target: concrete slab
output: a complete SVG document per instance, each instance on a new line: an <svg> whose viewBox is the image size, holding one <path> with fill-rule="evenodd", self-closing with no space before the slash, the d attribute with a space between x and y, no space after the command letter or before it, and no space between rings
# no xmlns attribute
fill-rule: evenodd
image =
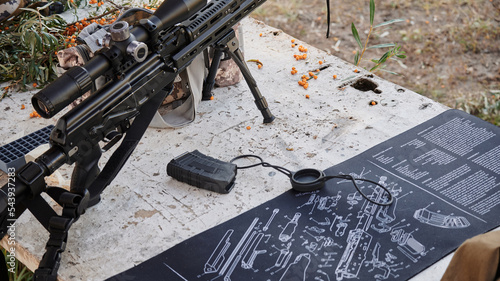
<svg viewBox="0 0 500 281"><path fill-rule="evenodd" d="M167 175L166 166L169 161L182 153L196 149L207 155L227 161L238 155L252 153L262 156L266 161L294 170L306 167L326 169L439 114L448 108L414 92L382 79L361 69L356 73L353 65L312 47L305 42L297 42L308 48L308 59L297 61L292 57L299 52L290 46L292 37L253 19L245 19L243 23L245 56L247 60L258 59L264 64L260 70L255 63L247 63L277 120L270 124L264 124L246 84L242 82L235 86L214 90L215 100L201 103L195 121L186 127L175 129L148 129L142 141L115 181L104 192L102 202L89 210L72 228L59 272L59 280L101 280L125 270L205 230L215 226L281 194L290 188L287 179L283 176L264 169L244 170L238 173L236 186L230 194L219 195L178 182ZM5 143L55 122L51 120L29 119L31 92L13 94L0 103L4 113L0 118L0 137ZM27 211L18 221L16 232L20 260L34 270L43 253L48 234ZM451 257L447 257L419 275L413 280L439 280ZM320 72L317 80L312 80L307 91L297 84L300 75L319 68L319 60L329 67ZM348 84L359 78L366 78L376 83L381 93L357 90ZM297 68L299 74L291 75L292 66ZM373 100L379 103L373 107L368 104ZM21 104L27 105L27 110L21 110Z"/></svg>

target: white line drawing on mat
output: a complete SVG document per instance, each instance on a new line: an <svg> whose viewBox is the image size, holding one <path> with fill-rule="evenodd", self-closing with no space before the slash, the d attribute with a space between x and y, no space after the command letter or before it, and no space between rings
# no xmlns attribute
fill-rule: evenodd
<svg viewBox="0 0 500 281"><path fill-rule="evenodd" d="M395 271L403 269L403 267L396 267L398 266L402 266L403 265L402 261L401 263L389 265L388 263L379 259L380 249L381 245L377 242L372 252L372 260L368 261L364 261L366 265L370 264L372 265L372 269L368 270L368 272L373 272L376 268L383 271L383 275L378 273L373 276L377 279L381 279L385 280L388 279L391 275L395 278L399 277L399 275L398 274L394 274Z"/></svg>
<svg viewBox="0 0 500 281"><path fill-rule="evenodd" d="M308 219L318 224L319 225L323 226L327 226L330 225L330 219L327 217L325 217L325 221L318 221L311 217Z"/></svg>
<svg viewBox="0 0 500 281"><path fill-rule="evenodd" d="M318 265L319 268L329 267L333 267L333 264L329 263L335 261L335 258L332 257L338 254L337 252L325 252L322 254L326 257L320 259L321 263L322 261L323 263Z"/></svg>
<svg viewBox="0 0 500 281"><path fill-rule="evenodd" d="M314 210L315 205L319 200L319 198L317 198L317 194L316 193L312 193L314 194L311 194L308 200L308 201L301 205L296 208L299 209L305 206L308 206L314 204L313 208Z"/></svg>
<svg viewBox="0 0 500 281"><path fill-rule="evenodd" d="M370 246L372 239L372 235L367 232L370 226L374 216L379 206L367 200L365 200L361 209L358 213L357 218L359 219L355 228L349 231L347 239L347 245L335 271L337 280L341 280L344 278L357 278L360 270L366 258L367 252ZM368 184L368 188L374 189L368 197L376 202L382 202L387 199L384 190L378 185L373 186ZM386 178L382 176L380 182L384 183Z"/></svg>
<svg viewBox="0 0 500 281"><path fill-rule="evenodd" d="M330 227L330 231L332 231L334 226L337 228L335 232L335 236L338 237L339 237L343 236L348 225L347 223L350 222L349 216L353 215L352 214L348 214L344 220L342 216L335 215L335 218ZM337 221L338 219L338 223Z"/></svg>
<svg viewBox="0 0 500 281"><path fill-rule="evenodd" d="M257 223L259 219L258 218L254 218L254 219L236 246L233 250L231 254L216 277L211 280L213 280L217 279L225 274L227 269L233 264L233 261L233 260L236 256L240 250L243 245L243 244L250 234ZM233 269L234 269L234 265L233 265ZM226 277L223 278L226 279Z"/></svg>
<svg viewBox="0 0 500 281"><path fill-rule="evenodd" d="M162 263L178 276L184 280L185 281L189 281L185 278L171 267L167 264L166 263Z"/></svg>
<svg viewBox="0 0 500 281"><path fill-rule="evenodd" d="M331 212L331 209L337 206L338 202L341 198L340 191L339 191L336 196L329 196L321 197L319 201L319 205L318 205L317 209L322 211L325 210L328 212Z"/></svg>
<svg viewBox="0 0 500 281"><path fill-rule="evenodd" d="M470 222L466 218L462 216L456 216L452 214L448 215L444 215L437 212L432 212L427 209L432 203L424 208L416 210L413 217L422 223L442 228L453 229L458 229L465 228L470 226Z"/></svg>
<svg viewBox="0 0 500 281"><path fill-rule="evenodd" d="M287 224L279 235L279 240L284 243L289 241L294 233L298 224L298 221L301 216L301 213L296 212L294 216Z"/></svg>
<svg viewBox="0 0 500 281"><path fill-rule="evenodd" d="M325 229L315 226L305 226L305 228L306 230L314 232L318 234L321 234L326 231Z"/></svg>
<svg viewBox="0 0 500 281"><path fill-rule="evenodd" d="M279 254L276 261L274 265L270 267L265 270L267 272L275 268L279 268L276 272L271 272L271 276L280 270L281 270L285 268L293 253L290 249L290 248L292 244L290 241L284 249L279 249L274 245L270 246L276 249ZM271 256L275 253L271 253L270 256Z"/></svg>
<svg viewBox="0 0 500 281"><path fill-rule="evenodd" d="M274 209L272 214L271 216L264 227L263 226L263 231L267 231L269 227L269 226L278 212L279 212L279 209L277 208L275 209Z"/></svg>
<svg viewBox="0 0 500 281"><path fill-rule="evenodd" d="M360 201L364 199L363 198L362 195L358 192L356 190L356 192L348 194L347 199L347 203L351 206L347 209L351 210L354 206L355 205L359 204Z"/></svg>
<svg viewBox="0 0 500 281"><path fill-rule="evenodd" d="M371 243L372 237L369 233L366 232L362 229L358 228L350 231L347 240L347 245L345 250L341 258L335 271L336 276L337 280L341 280L345 277L346 278L356 278L364 261L366 258L366 253Z"/></svg>
<svg viewBox="0 0 500 281"><path fill-rule="evenodd" d="M229 229L225 234L218 244L205 264L204 269L204 273L212 273L217 272L220 268L225 259L224 255L231 244L229 241L230 241L230 237L234 231L235 230Z"/></svg>
<svg viewBox="0 0 500 281"><path fill-rule="evenodd" d="M259 233L256 237L252 242L246 253L243 256L243 258L241 262L241 267L245 269L253 269L253 265L256 258L259 254L263 254L267 252L267 250L256 250L265 234ZM258 272L258 269L254 269L254 272Z"/></svg>
<svg viewBox="0 0 500 281"><path fill-rule="evenodd" d="M295 258L294 262L290 263L282 276L279 280L279 281L283 281L295 279L301 276L297 274L302 274L302 281L305 281L307 276L306 273L310 263L311 259L311 257L309 253L302 253Z"/></svg>
<svg viewBox="0 0 500 281"><path fill-rule="evenodd" d="M390 234L391 234L391 241L398 244L397 248L414 263L418 262L419 256L425 256L427 253L425 246L415 239L412 233L415 231L407 232L402 229L396 229L398 230L393 229Z"/></svg>
<svg viewBox="0 0 500 281"><path fill-rule="evenodd" d="M315 280L320 281L330 281L330 279L327 273L319 269L318 269L317 273L325 276L326 278L327 279L323 279L321 276L317 276L313 279Z"/></svg>
<svg viewBox="0 0 500 281"><path fill-rule="evenodd" d="M379 258L380 245L378 242L372 252L372 260L364 263L371 263L373 267L372 268L369 272L375 271L375 267L376 268L383 271L383 274L375 274L374 278L379 279L387 279L391 275L395 278L399 278L399 275L394 273L396 271L401 270L403 269L402 264L403 266L403 262L398 263L389 265L388 263L384 261L380 261Z"/></svg>

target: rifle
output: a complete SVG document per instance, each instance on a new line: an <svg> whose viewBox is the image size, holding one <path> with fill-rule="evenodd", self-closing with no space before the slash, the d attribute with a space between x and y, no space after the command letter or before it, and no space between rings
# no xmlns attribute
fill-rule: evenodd
<svg viewBox="0 0 500 281"><path fill-rule="evenodd" d="M0 237L4 236L22 213L28 209L50 233L45 253L34 275L34 280L56 280L61 257L66 245L69 229L87 209L100 201L100 195L116 176L139 142L152 118L166 96L171 93L175 77L209 47L214 47L215 55L203 91L205 97L210 94L214 84L213 80L221 58L224 53L228 54L238 65L254 97L257 106L264 118L264 123L271 123L274 118L258 88L245 63L232 27L266 0L213 0L207 4L205 0L165 0L153 14L131 27L124 21L115 22L110 28L110 35L105 43L106 47L83 66L75 66L32 97L34 109L44 118L52 117L89 90L94 91L91 96L59 118L50 136L50 148L35 160L28 163L15 172L9 173L9 182L0 189ZM44 179L65 164L75 164L71 178L70 191L55 187L46 186ZM101 155L120 141L123 140L100 172L98 165ZM40 196L44 192L63 207L62 215L58 215L50 205ZM97 91L92 90L94 80L103 76L109 81ZM102 141L107 143L101 147Z"/></svg>

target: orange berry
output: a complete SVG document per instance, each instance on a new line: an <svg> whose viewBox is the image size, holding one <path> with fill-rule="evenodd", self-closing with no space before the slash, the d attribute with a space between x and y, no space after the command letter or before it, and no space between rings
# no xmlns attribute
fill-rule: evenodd
<svg viewBox="0 0 500 281"><path fill-rule="evenodd" d="M251 129L251 126L247 126L246 129L249 130Z"/></svg>
<svg viewBox="0 0 500 281"><path fill-rule="evenodd" d="M333 79L337 79L337 75L333 75Z"/></svg>
<svg viewBox="0 0 500 281"><path fill-rule="evenodd" d="M33 83L33 87L37 88L36 87L38 86L37 83Z"/></svg>
<svg viewBox="0 0 500 281"><path fill-rule="evenodd" d="M295 43L295 39L293 39L292 38L291 43Z"/></svg>
<svg viewBox="0 0 500 281"><path fill-rule="evenodd" d="M355 73L359 73L359 70L357 69L354 70Z"/></svg>
<svg viewBox="0 0 500 281"><path fill-rule="evenodd" d="M214 100L214 96L212 96L211 95L210 100Z"/></svg>
<svg viewBox="0 0 500 281"><path fill-rule="evenodd" d="M262 33L260 33L259 36L262 37Z"/></svg>
<svg viewBox="0 0 500 281"><path fill-rule="evenodd" d="M293 48L297 45L294 44L292 44L291 47Z"/></svg>
<svg viewBox="0 0 500 281"><path fill-rule="evenodd" d="M319 77L315 75L314 74L313 78L316 79Z"/></svg>
<svg viewBox="0 0 500 281"><path fill-rule="evenodd" d="M313 77L314 76L313 72L309 72L309 74L308 72L309 76Z"/></svg>
<svg viewBox="0 0 500 281"><path fill-rule="evenodd" d="M305 95L306 99L309 99L311 97L309 95Z"/></svg>
<svg viewBox="0 0 500 281"><path fill-rule="evenodd" d="M321 65L323 64L323 61L320 60L318 63Z"/></svg>
<svg viewBox="0 0 500 281"><path fill-rule="evenodd" d="M262 68L262 64L258 64L258 69L261 69Z"/></svg>
<svg viewBox="0 0 500 281"><path fill-rule="evenodd" d="M305 83L307 84L303 85L303 88L306 89L308 88L309 84Z"/></svg>
<svg viewBox="0 0 500 281"><path fill-rule="evenodd" d="M21 106L21 110L24 110L25 109L25 105L23 103Z"/></svg>

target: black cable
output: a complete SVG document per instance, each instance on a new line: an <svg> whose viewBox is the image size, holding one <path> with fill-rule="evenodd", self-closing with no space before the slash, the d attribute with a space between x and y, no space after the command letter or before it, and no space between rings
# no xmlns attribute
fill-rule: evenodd
<svg viewBox="0 0 500 281"><path fill-rule="evenodd" d="M377 205L384 206L390 206L393 202L393 197L390 191L384 186L374 181L367 179L359 178L355 178L350 175L338 175L334 176L327 176L318 178L316 181L321 181L325 182L331 179L335 179L336 178L340 179L351 180L354 186L363 198L372 203ZM245 166L240 166L236 165L236 169L246 169L258 166L269 167L273 168L286 175L292 180L294 173L284 167L273 165L269 163L263 161L263 159L259 156L251 154L246 154L235 157L229 162L232 163L238 159L249 158L255 158L261 161L258 163L252 164ZM360 181L369 182L376 185L380 186L384 190L387 197L386 199L382 199L384 202L378 202L374 200L368 196L363 192L361 190L355 181Z"/></svg>
<svg viewBox="0 0 500 281"><path fill-rule="evenodd" d="M389 190L384 186L374 181L366 179L360 178L355 178L349 175L339 175L335 176L329 176L325 177L325 181L336 178L351 180L354 186L361 196L370 202L377 205L384 206L388 206L392 204L393 202L393 197ZM383 189L388 196L387 202L379 202L375 201L370 198L363 192L361 190L357 184L356 181L360 181L369 182L379 186Z"/></svg>
<svg viewBox="0 0 500 281"><path fill-rule="evenodd" d="M292 176L293 172L285 168L280 166L272 165L270 163L264 162L262 158L260 156L249 154L245 154L247 155L241 155L234 158L229 162L232 163L236 160L244 158L256 158L260 160L260 163L253 164L245 166L241 166L241 167L237 165L237 169L245 169L255 167L261 165L264 167L269 167L273 168L290 177Z"/></svg>
<svg viewBox="0 0 500 281"><path fill-rule="evenodd" d="M330 28L330 0L326 0L327 10L327 31L326 38L329 38Z"/></svg>

